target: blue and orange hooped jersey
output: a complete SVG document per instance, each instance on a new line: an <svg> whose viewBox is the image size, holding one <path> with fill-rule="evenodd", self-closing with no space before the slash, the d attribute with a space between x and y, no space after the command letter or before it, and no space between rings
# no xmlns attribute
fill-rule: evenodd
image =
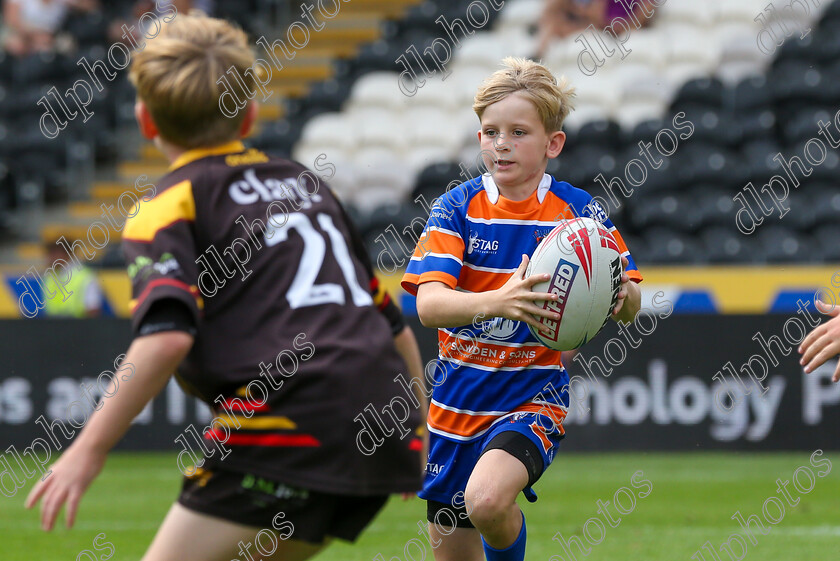
<svg viewBox="0 0 840 561"><path fill-rule="evenodd" d="M638 283L642 278L621 236L598 203L586 192L554 179L546 174L533 194L525 200L513 201L503 198L490 174L475 178L454 188L436 201L402 280L403 289L414 295L421 283L437 281L459 291L480 292L497 289L504 285L519 265L523 254L532 255L538 244L561 220L584 216L598 220L614 237L621 253L629 262L626 273ZM470 326L438 329L439 353L435 386L429 411L428 427L431 432L453 440L466 441L481 436L494 424L519 411L542 411L560 422L567 412L569 378L561 363L560 352L545 347L534 338L526 324L501 318L477 318Z"/></svg>

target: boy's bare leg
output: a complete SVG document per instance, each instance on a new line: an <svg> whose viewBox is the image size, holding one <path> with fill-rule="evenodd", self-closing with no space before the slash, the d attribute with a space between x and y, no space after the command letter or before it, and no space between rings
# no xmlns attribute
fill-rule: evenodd
<svg viewBox="0 0 840 561"><path fill-rule="evenodd" d="M169 511L142 561L229 561L240 556L239 544L240 540L246 546L250 545L250 553L255 559L261 558L265 561L303 561L313 556L325 546L312 544L293 539L283 540L274 532L277 548L271 556L263 557L257 550L254 541L260 529L249 526L240 525L196 512L175 503ZM260 543L264 550L273 547L272 542L263 536Z"/></svg>
<svg viewBox="0 0 840 561"><path fill-rule="evenodd" d="M517 496L528 483L528 473L522 462L502 449L493 449L482 455L472 472L465 491L465 504L472 523L480 532L487 544L496 549L505 549L512 545L519 535L522 525L522 516L521 511L515 500Z"/></svg>
<svg viewBox="0 0 840 561"><path fill-rule="evenodd" d="M433 550L435 561L484 561L483 548L478 530L471 528L455 528L447 527L446 530L452 533L446 534L441 532L433 522L428 523L431 544L442 542Z"/></svg>

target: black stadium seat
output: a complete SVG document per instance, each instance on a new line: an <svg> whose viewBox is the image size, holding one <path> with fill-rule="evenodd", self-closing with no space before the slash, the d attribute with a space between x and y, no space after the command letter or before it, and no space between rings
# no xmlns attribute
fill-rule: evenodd
<svg viewBox="0 0 840 561"><path fill-rule="evenodd" d="M594 120L586 123L582 126L574 133L569 135L568 144L572 146L594 145L607 147L616 150L620 149L622 145L621 128L614 120Z"/></svg>
<svg viewBox="0 0 840 561"><path fill-rule="evenodd" d="M840 246L837 242L840 237L840 225L834 224L825 224L814 230L812 237L814 241L815 257L825 263L832 263L840 262Z"/></svg>
<svg viewBox="0 0 840 561"><path fill-rule="evenodd" d="M726 90L722 82L715 78L695 78L683 84L671 104L671 113L682 111L694 113L710 110L719 112L724 107Z"/></svg>
<svg viewBox="0 0 840 561"><path fill-rule="evenodd" d="M761 246L764 257L768 263L782 263L807 262L813 260L813 244L809 237L799 234L794 230L784 225L784 222L779 222L778 218L771 217L767 220L776 220L777 224L763 224L756 234L758 241Z"/></svg>
<svg viewBox="0 0 840 561"><path fill-rule="evenodd" d="M692 198L693 205L698 215L698 227L704 229L714 226L730 227L734 224L735 212L738 208L733 200L733 195L731 192L722 190L714 186L699 186L695 191Z"/></svg>
<svg viewBox="0 0 840 561"><path fill-rule="evenodd" d="M705 255L711 263L743 263L760 262L764 259L753 237L744 235L731 226L714 226L703 231L700 237Z"/></svg>
<svg viewBox="0 0 840 561"><path fill-rule="evenodd" d="M433 199L443 194L446 190L448 185L453 181L463 182L465 179L461 172L457 163L445 162L440 162L428 166L421 171L417 178L412 194L412 200L422 194L429 203Z"/></svg>
<svg viewBox="0 0 840 561"><path fill-rule="evenodd" d="M691 195L676 193L658 193L652 194L640 193L631 197L628 202L629 219L635 231L644 233L648 228L657 227L664 227L675 231L692 232L696 230L699 224L700 214L693 202Z"/></svg>
<svg viewBox="0 0 840 561"><path fill-rule="evenodd" d="M729 101L727 105L730 109L732 114L738 115L744 112L753 112L758 110L769 109L772 107L773 97L767 79L764 75L747 77L739 82L729 93Z"/></svg>
<svg viewBox="0 0 840 561"><path fill-rule="evenodd" d="M644 234L643 250L636 263L643 263L660 264L665 263L672 264L696 264L704 262L705 258L700 247L693 238L680 232L665 228L650 228Z"/></svg>

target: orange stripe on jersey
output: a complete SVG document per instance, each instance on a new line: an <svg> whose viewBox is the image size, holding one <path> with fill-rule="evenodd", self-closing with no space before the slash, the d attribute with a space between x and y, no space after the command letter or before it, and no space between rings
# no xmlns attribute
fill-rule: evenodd
<svg viewBox="0 0 840 561"><path fill-rule="evenodd" d="M476 338L475 344L468 340L452 337L439 330L439 342L441 346L441 354L445 357L462 362L467 365L473 365L496 368L501 367L517 367L536 366L553 367L560 364L561 352L542 346L514 347L489 343Z"/></svg>
<svg viewBox="0 0 840 561"><path fill-rule="evenodd" d="M465 266L461 270L459 281L459 286L471 292L483 292L497 289L503 286L509 280L513 273L499 273L475 270Z"/></svg>
<svg viewBox="0 0 840 561"><path fill-rule="evenodd" d="M419 239L412 257L416 257L423 258L427 253L446 254L451 255L459 260L463 259L465 248L464 242L460 237L437 230L424 233Z"/></svg>
<svg viewBox="0 0 840 561"><path fill-rule="evenodd" d="M123 240L147 243L152 242L158 232L179 221L195 222L195 204L192 191L192 185L189 180L185 180L161 192L140 207L134 205L130 214L135 214L126 221L122 236Z"/></svg>
<svg viewBox="0 0 840 561"><path fill-rule="evenodd" d="M419 275L406 273L401 282L402 287L409 293L416 296L417 291L416 287L423 283L433 281L441 282L453 289L458 285L458 279L447 273L440 271L429 271Z"/></svg>
<svg viewBox="0 0 840 561"><path fill-rule="evenodd" d="M489 414L461 413L444 409L431 402L429 409L428 425L435 430L463 437L470 437L487 429L496 421L506 415ZM529 403L516 408L510 413L523 412L540 413L551 418L556 425L561 434L566 434L561 424L567 413L560 408L549 404Z"/></svg>
<svg viewBox="0 0 840 561"><path fill-rule="evenodd" d="M493 219L514 219L521 218L525 220L529 220L534 218L517 215L517 212L521 212L520 207L529 207L531 212L538 211L542 221L555 221L574 218L575 214L573 209L564 201L549 191L541 205L535 201L529 202L530 198L523 201L514 201L504 200L503 203L492 204L487 195L486 191L482 190L471 199L468 209L468 215L473 218L492 220ZM531 197L537 198L536 189Z"/></svg>

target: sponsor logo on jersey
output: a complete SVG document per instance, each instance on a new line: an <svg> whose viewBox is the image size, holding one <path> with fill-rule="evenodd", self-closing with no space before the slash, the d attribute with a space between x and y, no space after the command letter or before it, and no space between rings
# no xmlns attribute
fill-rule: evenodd
<svg viewBox="0 0 840 561"><path fill-rule="evenodd" d="M545 309L560 314L560 319L556 321L545 319L542 321L551 331L547 334L543 333L542 336L555 341L557 340L557 326L562 321L562 317L564 313L570 289L573 283L579 267L571 262L561 259L551 280L548 292L559 296L557 301L546 301L543 307Z"/></svg>
<svg viewBox="0 0 840 561"><path fill-rule="evenodd" d="M425 472L432 475L438 475L443 468L444 470L445 464L427 463Z"/></svg>
<svg viewBox="0 0 840 561"><path fill-rule="evenodd" d="M518 321L500 317L497 317L492 320L481 322L482 338L487 339L492 339L504 341L509 339L515 335L519 325Z"/></svg>
<svg viewBox="0 0 840 561"><path fill-rule="evenodd" d="M538 244L550 234L552 230L550 229L538 229L534 231L534 235L535 239Z"/></svg>
<svg viewBox="0 0 840 561"><path fill-rule="evenodd" d="M467 254L479 253L482 254L495 254L499 247L499 240L487 240L480 238L475 232L469 236L469 245L467 249Z"/></svg>

